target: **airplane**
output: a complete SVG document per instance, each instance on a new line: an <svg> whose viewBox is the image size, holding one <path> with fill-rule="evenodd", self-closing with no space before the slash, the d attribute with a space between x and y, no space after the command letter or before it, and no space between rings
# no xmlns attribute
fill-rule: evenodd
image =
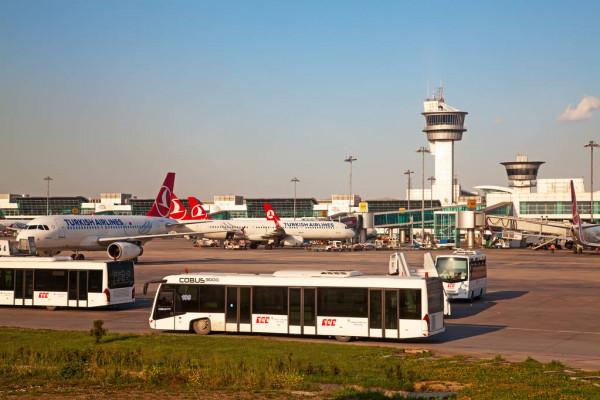
<svg viewBox="0 0 600 400"><path fill-rule="evenodd" d="M340 222L315 220L307 221L303 220L295 221L281 221L273 209L268 203L264 203L267 219L245 219L211 220L197 221L205 223L200 224L188 225L190 235L215 240L246 240L250 242L250 248L257 248L259 244L265 244L266 249L275 246L301 246L305 240L344 240L352 238L355 234L353 230L345 224Z"/></svg>
<svg viewBox="0 0 600 400"><path fill-rule="evenodd" d="M580 252L584 246L600 249L600 224L585 224L582 222L578 211L577 202L573 181L570 182L571 190L572 208L573 220L572 231L578 245L577 251Z"/></svg>
<svg viewBox="0 0 600 400"><path fill-rule="evenodd" d="M143 254L143 247L145 243L154 238L176 237L184 236L186 233L178 233L177 229L181 230L183 223L168 217L171 203L175 177L175 173L169 171L147 216L82 215L58 215L38 217L28 222L27 229L22 230L17 236L17 242L30 242L31 237L38 255L47 256L53 256L63 251L74 251L72 258L80 260L85 258L79 251L106 251L110 258L116 260L135 260Z"/></svg>
<svg viewBox="0 0 600 400"><path fill-rule="evenodd" d="M344 223L327 220L291 220L282 221L269 203L263 203L263 206L267 220L274 222L281 236L282 245L300 245L306 240L344 240L351 239L355 234L354 230Z"/></svg>

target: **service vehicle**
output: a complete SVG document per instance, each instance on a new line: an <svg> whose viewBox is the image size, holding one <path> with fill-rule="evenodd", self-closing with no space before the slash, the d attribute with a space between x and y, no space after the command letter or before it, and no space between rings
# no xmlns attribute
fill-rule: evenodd
<svg viewBox="0 0 600 400"><path fill-rule="evenodd" d="M134 267L132 261L110 261L104 262L74 261L69 257L0 257L0 305L17 306L37 306L52 309L63 307L86 308L108 306L118 304L131 303L135 301L134 277Z"/></svg>
<svg viewBox="0 0 600 400"><path fill-rule="evenodd" d="M149 321L150 328L171 331L193 331L199 334L207 334L211 332L245 332L279 334L332 336L341 341L346 341L355 337L397 339L403 339L427 337L444 332L444 294L441 280L435 277L417 276L404 277L388 275L365 275L358 271L338 270L286 270L268 274L200 273L167 276L163 280L145 283L145 293L150 283L161 283L156 293Z"/></svg>
<svg viewBox="0 0 600 400"><path fill-rule="evenodd" d="M487 266L485 254L479 251L471 251L459 249L450 254L437 256L435 262L435 267L439 276L443 282L444 289L449 299L466 299L470 300L481 297L486 293L487 287Z"/></svg>

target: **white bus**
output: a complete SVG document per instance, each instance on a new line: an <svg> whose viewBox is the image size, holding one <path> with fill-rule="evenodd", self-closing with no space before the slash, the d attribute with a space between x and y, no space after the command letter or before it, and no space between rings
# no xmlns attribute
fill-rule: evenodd
<svg viewBox="0 0 600 400"><path fill-rule="evenodd" d="M466 299L470 300L481 297L486 293L487 285L487 271L486 258L485 254L478 251L474 251L456 250L453 254L436 256L435 267L439 276L443 280L444 289L449 299Z"/></svg>
<svg viewBox="0 0 600 400"><path fill-rule="evenodd" d="M58 307L75 307L84 308L105 306L135 302L134 280L134 269L132 261L104 262L72 261L70 257L0 257L0 305L21 306L39 306L54 309Z"/></svg>
<svg viewBox="0 0 600 400"><path fill-rule="evenodd" d="M199 334L207 334L212 331L334 336L342 342L355 337L403 339L431 336L445 331L443 315L444 301L442 283L439 278L403 277L380 275L364 275L357 271L297 271L289 270L266 274L203 273L166 276L161 282L156 294L149 322L151 328L174 331L193 331Z"/></svg>

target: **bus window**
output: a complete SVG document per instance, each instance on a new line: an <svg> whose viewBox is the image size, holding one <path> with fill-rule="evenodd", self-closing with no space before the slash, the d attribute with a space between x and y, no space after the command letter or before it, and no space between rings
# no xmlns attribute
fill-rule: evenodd
<svg viewBox="0 0 600 400"><path fill-rule="evenodd" d="M102 283L102 271L100 270L90 270L89 272L88 283L88 291L91 293L101 293L103 292Z"/></svg>
<svg viewBox="0 0 600 400"><path fill-rule="evenodd" d="M211 285L207 285L203 286L199 286L199 311L205 313L216 312L223 313L225 305L224 288L223 286Z"/></svg>
<svg viewBox="0 0 600 400"><path fill-rule="evenodd" d="M57 291L67 292L67 270L59 270L39 269L35 271L35 291Z"/></svg>
<svg viewBox="0 0 600 400"><path fill-rule="evenodd" d="M176 287L175 306L175 315L179 315L188 312L198 312L198 308L199 304L198 299L198 287L189 285L179 285Z"/></svg>
<svg viewBox="0 0 600 400"><path fill-rule="evenodd" d="M287 287L262 287L254 287L253 296L253 314L259 314L286 315L288 314L287 305Z"/></svg>
<svg viewBox="0 0 600 400"><path fill-rule="evenodd" d="M107 263L108 271L108 287L111 289L121 288L125 287L129 287L134 285L134 276L133 263L128 261L126 262L111 262Z"/></svg>
<svg viewBox="0 0 600 400"><path fill-rule="evenodd" d="M368 318L368 289L356 288L319 288L317 292L318 294L318 314L322 316L355 317Z"/></svg>
<svg viewBox="0 0 600 400"><path fill-rule="evenodd" d="M467 280L468 277L467 260L463 258L443 257L438 257L435 265L439 276L444 282L458 282Z"/></svg>
<svg viewBox="0 0 600 400"><path fill-rule="evenodd" d="M12 269L0 269L0 290L14 291L14 270Z"/></svg>
<svg viewBox="0 0 600 400"><path fill-rule="evenodd" d="M400 289L400 319L421 319L421 289Z"/></svg>

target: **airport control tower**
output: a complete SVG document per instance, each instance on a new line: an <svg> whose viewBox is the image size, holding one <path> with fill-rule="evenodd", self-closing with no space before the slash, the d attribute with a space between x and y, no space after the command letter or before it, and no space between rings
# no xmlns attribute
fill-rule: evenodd
<svg viewBox="0 0 600 400"><path fill-rule="evenodd" d="M443 88L439 88L434 96L425 100L423 116L425 117L426 125L422 132L426 133L429 144L430 150L435 159L435 183L433 186L433 198L440 200L442 206L456 203L454 181L454 142L462 139L463 132L467 130L464 127L464 122L467 112L458 110L446 104L443 95Z"/></svg>
<svg viewBox="0 0 600 400"><path fill-rule="evenodd" d="M505 166L509 182L509 186L515 191L528 193L537 186L537 176L539 167L545 162L537 161L529 161L527 155L517 155L516 160L517 161L505 162L500 163Z"/></svg>

